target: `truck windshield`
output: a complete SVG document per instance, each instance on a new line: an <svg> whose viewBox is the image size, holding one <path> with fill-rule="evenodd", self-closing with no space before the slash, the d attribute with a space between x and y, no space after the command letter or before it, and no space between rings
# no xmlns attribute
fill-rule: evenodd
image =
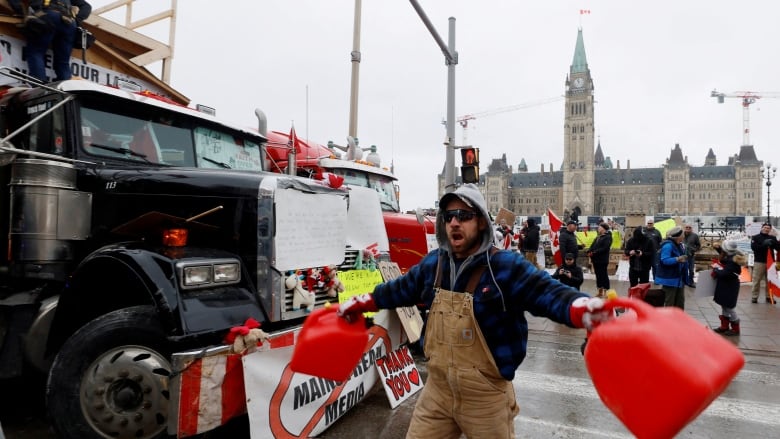
<svg viewBox="0 0 780 439"><path fill-rule="evenodd" d="M344 177L344 183L348 185L366 187L374 189L378 193L383 212L384 211L400 212L400 208L393 179L383 175L373 174L359 170L339 168L333 168L329 170L335 174Z"/></svg>
<svg viewBox="0 0 780 439"><path fill-rule="evenodd" d="M134 113L133 108L123 108L123 113L104 111L105 105L98 107L88 101L81 106L81 133L83 149L91 155L173 166L251 170L260 171L262 163L258 141L224 127L213 126L182 114L146 108Z"/></svg>

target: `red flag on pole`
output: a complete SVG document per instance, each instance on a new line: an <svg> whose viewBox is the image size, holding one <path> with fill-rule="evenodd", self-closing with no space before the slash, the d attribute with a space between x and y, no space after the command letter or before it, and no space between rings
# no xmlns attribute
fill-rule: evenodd
<svg viewBox="0 0 780 439"><path fill-rule="evenodd" d="M559 238L559 232L562 226L562 222L548 207L547 211L549 220L550 228L551 251L553 255L556 265L559 266L562 264L563 259L560 253Z"/></svg>
<svg viewBox="0 0 780 439"><path fill-rule="evenodd" d="M773 305L776 301L776 297L780 296L780 281L774 255L774 249L768 249L767 262L767 278L768 297Z"/></svg>

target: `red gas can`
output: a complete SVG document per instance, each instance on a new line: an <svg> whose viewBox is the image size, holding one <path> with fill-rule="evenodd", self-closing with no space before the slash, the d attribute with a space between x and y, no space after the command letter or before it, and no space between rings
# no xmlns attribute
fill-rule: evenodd
<svg viewBox="0 0 780 439"><path fill-rule="evenodd" d="M597 326L591 334L584 355L587 368L601 400L637 438L671 438L696 417L725 389L744 364L744 357L736 347L678 308L655 308L638 300L619 298L605 302L607 308L624 307L634 310L637 317L625 319L620 317Z"/></svg>
<svg viewBox="0 0 780 439"><path fill-rule="evenodd" d="M365 320L362 315L350 322L336 314L337 306L315 309L305 320L296 342L290 366L291 370L336 381L345 381L350 375L365 351L368 340L368 332L365 326Z"/></svg>

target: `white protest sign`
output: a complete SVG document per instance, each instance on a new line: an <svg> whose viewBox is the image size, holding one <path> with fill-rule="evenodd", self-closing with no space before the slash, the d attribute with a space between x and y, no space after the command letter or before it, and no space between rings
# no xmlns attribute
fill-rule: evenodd
<svg viewBox="0 0 780 439"><path fill-rule="evenodd" d="M629 270L630 268L628 260L619 260L616 274L619 281L628 281Z"/></svg>
<svg viewBox="0 0 780 439"><path fill-rule="evenodd" d="M377 193L374 189L359 187L350 187L349 194L349 204L347 238L347 244L356 249L363 249L377 243L377 251L389 252L389 245L382 212Z"/></svg>
<svg viewBox="0 0 780 439"><path fill-rule="evenodd" d="M407 345L400 347L394 351L389 352L385 357L381 358L376 361L376 368L379 373L382 383L392 408L395 408L404 401L423 387L422 379Z"/></svg>
<svg viewBox="0 0 780 439"><path fill-rule="evenodd" d="M712 278L711 273L713 269L709 269L698 272L697 282L694 297L709 297L714 296L714 292L716 284L716 279Z"/></svg>
<svg viewBox="0 0 780 439"><path fill-rule="evenodd" d="M343 260L347 237L347 201L345 196L336 194L311 194L289 189L277 189L275 193L276 224L276 236L274 241L276 246L276 269L283 272L304 267L316 267L340 264Z"/></svg>

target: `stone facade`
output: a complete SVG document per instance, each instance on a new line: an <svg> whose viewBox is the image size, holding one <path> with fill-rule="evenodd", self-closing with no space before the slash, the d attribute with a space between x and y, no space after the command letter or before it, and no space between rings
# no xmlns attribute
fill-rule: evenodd
<svg viewBox="0 0 780 439"><path fill-rule="evenodd" d="M680 145L676 143L662 168L631 168L629 161L622 168L619 161L614 166L609 158L604 156L600 142L595 138L594 83L586 60L582 30L579 28L572 65L565 81L565 114L563 128L563 161L555 171L551 162L547 168L542 164L537 172L529 172L524 158L515 171L507 162L505 153L501 158L492 160L485 169L484 157L481 167L480 188L487 201L490 212L495 213L503 207L521 216L539 216L545 214L548 207L560 216L575 212L579 215L608 216L620 216L628 212L641 212L647 215L761 215L762 181L760 169L764 163L757 159L753 145L742 145L737 153L727 158L727 165L718 165L716 156L711 148L699 167L690 164ZM438 179L439 197L444 193L444 181L442 173Z"/></svg>

